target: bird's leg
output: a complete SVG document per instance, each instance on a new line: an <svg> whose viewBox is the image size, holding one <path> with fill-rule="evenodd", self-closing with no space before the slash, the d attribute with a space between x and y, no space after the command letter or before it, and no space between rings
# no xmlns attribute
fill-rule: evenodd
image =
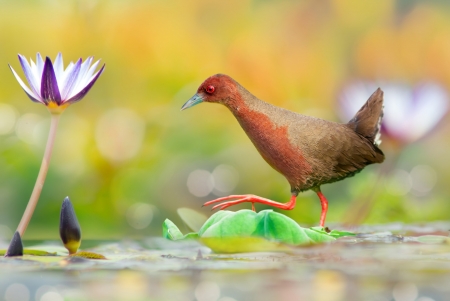
<svg viewBox="0 0 450 301"><path fill-rule="evenodd" d="M295 207L296 201L297 193L293 193L289 202L285 203L281 203L277 202L264 198L254 195L232 195L216 199L205 203L203 206L207 206L215 203L223 202L219 204L212 207L212 210L217 209L223 210L224 209L234 205L246 202L252 202L252 210L255 212L254 203L259 203L269 205L278 208L286 210L291 210ZM228 201L224 202L223 201Z"/></svg>
<svg viewBox="0 0 450 301"><path fill-rule="evenodd" d="M328 208L328 202L326 198L322 193L320 189L320 187L313 189L315 191L319 198L321 203L322 209L320 221L320 226L323 227L324 227L326 216Z"/></svg>

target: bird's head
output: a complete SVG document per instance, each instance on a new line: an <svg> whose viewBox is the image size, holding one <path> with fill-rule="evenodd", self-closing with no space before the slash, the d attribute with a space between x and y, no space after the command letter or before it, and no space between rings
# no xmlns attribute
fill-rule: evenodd
<svg viewBox="0 0 450 301"><path fill-rule="evenodd" d="M196 94L192 97L182 106L181 110L183 110L191 107L202 102L220 103L226 105L229 100L234 98L237 92L237 83L230 77L226 75L221 74L217 74L210 77L203 82L199 87Z"/></svg>

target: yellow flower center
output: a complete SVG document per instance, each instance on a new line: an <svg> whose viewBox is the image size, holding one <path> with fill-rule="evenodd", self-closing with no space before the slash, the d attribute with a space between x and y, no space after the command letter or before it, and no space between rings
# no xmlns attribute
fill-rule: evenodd
<svg viewBox="0 0 450 301"><path fill-rule="evenodd" d="M60 114L71 104L69 103L65 103L61 105L59 105L55 102L53 101L49 101L47 105L47 107L51 114Z"/></svg>

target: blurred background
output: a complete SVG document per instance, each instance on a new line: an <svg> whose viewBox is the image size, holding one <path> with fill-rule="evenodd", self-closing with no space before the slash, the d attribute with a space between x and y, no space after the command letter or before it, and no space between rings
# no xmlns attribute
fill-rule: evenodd
<svg viewBox="0 0 450 301"><path fill-rule="evenodd" d="M450 3L446 1L296 1L247 0L209 1L156 0L150 1L1 1L0 28L0 236L9 239L17 226L32 190L42 158L51 117L45 107L30 101L8 68L8 62L24 79L17 56L18 52L34 60L37 52L54 59L59 51L63 54L65 64L92 55L106 64L106 70L85 98L65 111L61 119L48 176L33 218L24 239L58 239L59 210L64 197L68 195L74 204L85 239L106 239L160 235L162 222L166 217L179 224L176 208L189 207L210 216L210 208L200 208L204 202L220 196L251 193L282 202L289 201L290 188L286 180L263 161L230 112L220 105L203 104L182 112L180 108L195 92L204 79L216 73L227 73L261 99L297 112L339 122L347 122L378 86L385 90L386 109L381 147L387 158L383 165L369 166L356 176L321 188L329 200L328 223L353 223L424 222L450 219L450 208L448 182L450 178L448 96L450 85ZM302 225L318 225L320 213L320 202L315 194L308 192L299 195L296 209L286 213ZM248 204L231 209L251 208Z"/></svg>

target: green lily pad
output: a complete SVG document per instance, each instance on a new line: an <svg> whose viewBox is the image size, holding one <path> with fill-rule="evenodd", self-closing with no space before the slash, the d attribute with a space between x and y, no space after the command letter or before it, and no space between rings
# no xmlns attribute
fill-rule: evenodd
<svg viewBox="0 0 450 301"><path fill-rule="evenodd" d="M182 234L182 233L174 223L168 219L166 219L163 223L163 237L172 240L178 240L192 238L197 238L199 234L195 233L189 233L185 235Z"/></svg>
<svg viewBox="0 0 450 301"><path fill-rule="evenodd" d="M167 219L163 225L163 237L174 240L199 237L202 242L215 251L227 253L234 252L264 251L265 250L279 250L279 243L296 246L335 241L338 237L356 235L353 233L334 230L329 233L322 227L302 228L292 219L282 214L269 210L264 210L257 213L250 210L241 210L236 212L230 211L220 211L211 216L204 224L197 233L191 233L184 236L174 223Z"/></svg>

